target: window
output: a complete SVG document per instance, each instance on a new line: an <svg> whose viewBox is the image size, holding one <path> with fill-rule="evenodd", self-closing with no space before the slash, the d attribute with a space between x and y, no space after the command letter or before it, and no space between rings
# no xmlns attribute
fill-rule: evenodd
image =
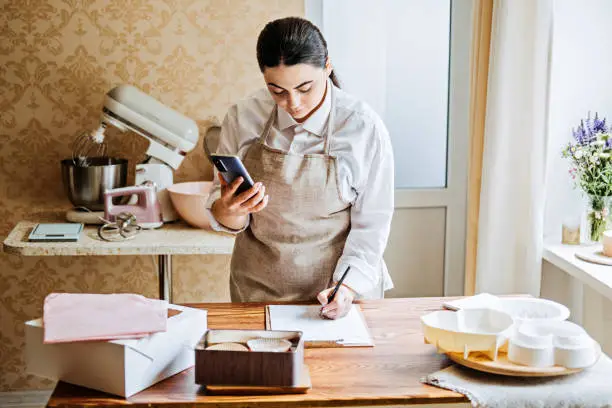
<svg viewBox="0 0 612 408"><path fill-rule="evenodd" d="M392 296L454 295L463 294L464 280L465 238L470 76L469 63L472 28L473 1L469 0L306 0L306 16L321 28L328 42L331 60L346 90L368 102L381 116L389 129L395 157L395 213L385 259L396 285Z"/></svg>
<svg viewBox="0 0 612 408"><path fill-rule="evenodd" d="M447 141L451 0L335 0L322 2L322 26L333 64L346 90L368 102L382 117L390 133L396 157L396 188L442 188L447 186Z"/></svg>

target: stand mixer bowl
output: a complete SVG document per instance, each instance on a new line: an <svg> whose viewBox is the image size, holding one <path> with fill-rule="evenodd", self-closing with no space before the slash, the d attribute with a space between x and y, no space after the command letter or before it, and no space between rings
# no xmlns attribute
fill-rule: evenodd
<svg viewBox="0 0 612 408"><path fill-rule="evenodd" d="M88 166L77 166L72 159L65 159L61 161L62 177L65 191L72 204L76 207L85 207L93 211L104 211L104 198L103 194L106 189L113 189L127 186L128 160L120 158L98 157L92 157L88 159Z"/></svg>

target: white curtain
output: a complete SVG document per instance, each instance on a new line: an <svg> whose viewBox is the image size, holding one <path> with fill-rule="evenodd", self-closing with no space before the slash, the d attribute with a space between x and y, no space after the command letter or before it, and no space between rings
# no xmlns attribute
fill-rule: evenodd
<svg viewBox="0 0 612 408"><path fill-rule="evenodd" d="M485 130L477 255L476 292L502 293L528 293L539 296L540 287L548 139L547 133L553 11L553 0L496 0L494 5Z"/></svg>

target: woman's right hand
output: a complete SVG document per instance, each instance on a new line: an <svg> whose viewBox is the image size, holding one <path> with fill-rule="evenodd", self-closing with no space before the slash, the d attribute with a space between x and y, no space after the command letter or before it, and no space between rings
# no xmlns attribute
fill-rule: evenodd
<svg viewBox="0 0 612 408"><path fill-rule="evenodd" d="M235 194L237 190L243 181L243 177L239 177L230 184L225 181L222 176L219 176L221 187L221 196L213 204L211 210L216 220L225 226L232 229L240 229L245 225L248 214L258 212L264 209L267 205L269 198L265 193L265 187L261 182L255 183L253 187L239 194Z"/></svg>

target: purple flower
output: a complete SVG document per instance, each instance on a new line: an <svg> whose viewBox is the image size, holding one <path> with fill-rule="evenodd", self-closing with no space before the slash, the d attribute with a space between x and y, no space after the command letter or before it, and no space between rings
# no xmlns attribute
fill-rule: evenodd
<svg viewBox="0 0 612 408"><path fill-rule="evenodd" d="M591 114L589 111L586 120L581 120L580 124L577 129L572 129L572 134L578 145L586 145L596 140L598 134L608 133L609 129L608 125L606 123L606 117L600 120L596 111L594 118L591 120ZM612 140L606 140L606 147L610 148L612 145Z"/></svg>

